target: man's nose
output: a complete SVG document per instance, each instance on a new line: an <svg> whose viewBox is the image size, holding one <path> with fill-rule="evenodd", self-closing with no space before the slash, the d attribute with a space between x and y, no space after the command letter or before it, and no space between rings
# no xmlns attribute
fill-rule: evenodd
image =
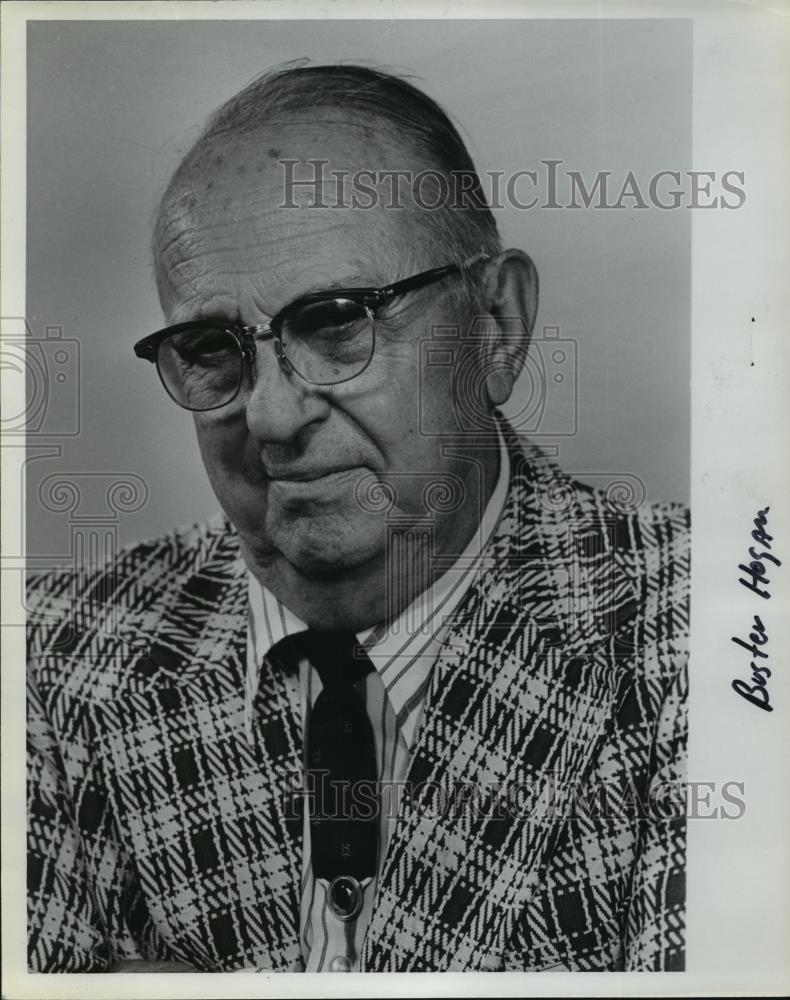
<svg viewBox="0 0 790 1000"><path fill-rule="evenodd" d="M251 434L262 443L286 444L294 440L302 429L311 423L324 419L329 410L328 401L294 371L286 360L280 357L274 340L256 343L256 354L250 364L252 385L246 400L246 419Z"/></svg>

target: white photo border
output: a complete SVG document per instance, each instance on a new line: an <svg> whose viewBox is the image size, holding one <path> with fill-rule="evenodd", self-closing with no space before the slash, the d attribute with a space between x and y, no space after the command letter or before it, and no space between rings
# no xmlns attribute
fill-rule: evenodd
<svg viewBox="0 0 790 1000"><path fill-rule="evenodd" d="M712 2L571 4L395 0L386 4L351 0L280 2L11 3L2 10L2 316L25 316L25 26L31 20L362 18L693 18L693 168L736 167L746 174L747 201L739 212L695 212L692 243L692 624L689 781L743 781L746 812L737 822L690 820L688 833L686 971L668 973L440 974L346 975L341 977L277 974L147 975L144 991L148 997L456 996L746 995L782 995L790 989L790 670L790 462L790 349L786 323L790 312L790 8ZM24 742L23 629L14 609L15 593L4 593L2 694L3 716L2 788L4 801L2 834L4 997L139 997L142 984L128 976L27 974L25 957ZM746 635L755 613L762 614L768 628L774 672L770 682L772 712L761 711L733 692L732 679L749 677L748 655L731 641L733 634ZM738 564L746 559L754 517L768 506L775 553L785 564L773 574L770 604L739 584ZM19 484L6 478L18 464L4 449L3 540L17 539L23 520ZM25 392L18 373L2 370L5 405Z"/></svg>

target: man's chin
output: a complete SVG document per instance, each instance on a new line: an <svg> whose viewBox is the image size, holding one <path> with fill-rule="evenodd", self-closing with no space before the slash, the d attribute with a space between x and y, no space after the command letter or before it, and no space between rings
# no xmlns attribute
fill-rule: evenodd
<svg viewBox="0 0 790 1000"><path fill-rule="evenodd" d="M284 531L273 532L272 539L274 546L283 559L301 576L314 579L331 579L350 574L367 565L382 554L385 542L383 527L380 523L372 525L366 517L363 524L357 524L354 519L335 517L301 519Z"/></svg>

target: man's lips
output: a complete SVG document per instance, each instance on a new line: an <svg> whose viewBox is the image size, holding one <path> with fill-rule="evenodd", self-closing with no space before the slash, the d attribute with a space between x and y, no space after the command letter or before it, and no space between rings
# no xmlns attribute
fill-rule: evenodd
<svg viewBox="0 0 790 1000"><path fill-rule="evenodd" d="M266 478L276 483L307 483L360 470L361 466L335 466L327 468L295 469L270 471L266 473Z"/></svg>

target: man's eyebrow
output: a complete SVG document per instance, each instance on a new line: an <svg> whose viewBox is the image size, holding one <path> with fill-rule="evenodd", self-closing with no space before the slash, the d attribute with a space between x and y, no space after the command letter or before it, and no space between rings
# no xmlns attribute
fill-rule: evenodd
<svg viewBox="0 0 790 1000"><path fill-rule="evenodd" d="M374 288L383 287L387 282L378 280L369 276L365 277L359 272L351 272L337 279L309 286L297 294L290 297L274 314L275 315L294 304L309 296L325 293L330 294L334 292L359 288Z"/></svg>
<svg viewBox="0 0 790 1000"><path fill-rule="evenodd" d="M320 283L310 287L293 298L291 301L295 301L308 295L362 287L367 288L377 288L386 282L379 282L369 276L365 277L360 272L352 272L332 281Z"/></svg>
<svg viewBox="0 0 790 1000"><path fill-rule="evenodd" d="M192 317L187 321L215 322L219 324L224 324L232 326L237 325L242 325L242 321L237 310L230 309L225 311L216 309L203 312L202 310L196 317Z"/></svg>
<svg viewBox="0 0 790 1000"><path fill-rule="evenodd" d="M364 276L361 272L356 271L347 273L339 278L309 286L295 295L291 295L285 303L272 313L262 313L268 321L285 309L309 296L324 293L329 294L347 289L382 287L388 283L383 279L379 281L377 277ZM216 307L205 311L201 310L195 319L213 321L225 324L243 326L245 323L238 309L229 308L225 310Z"/></svg>

